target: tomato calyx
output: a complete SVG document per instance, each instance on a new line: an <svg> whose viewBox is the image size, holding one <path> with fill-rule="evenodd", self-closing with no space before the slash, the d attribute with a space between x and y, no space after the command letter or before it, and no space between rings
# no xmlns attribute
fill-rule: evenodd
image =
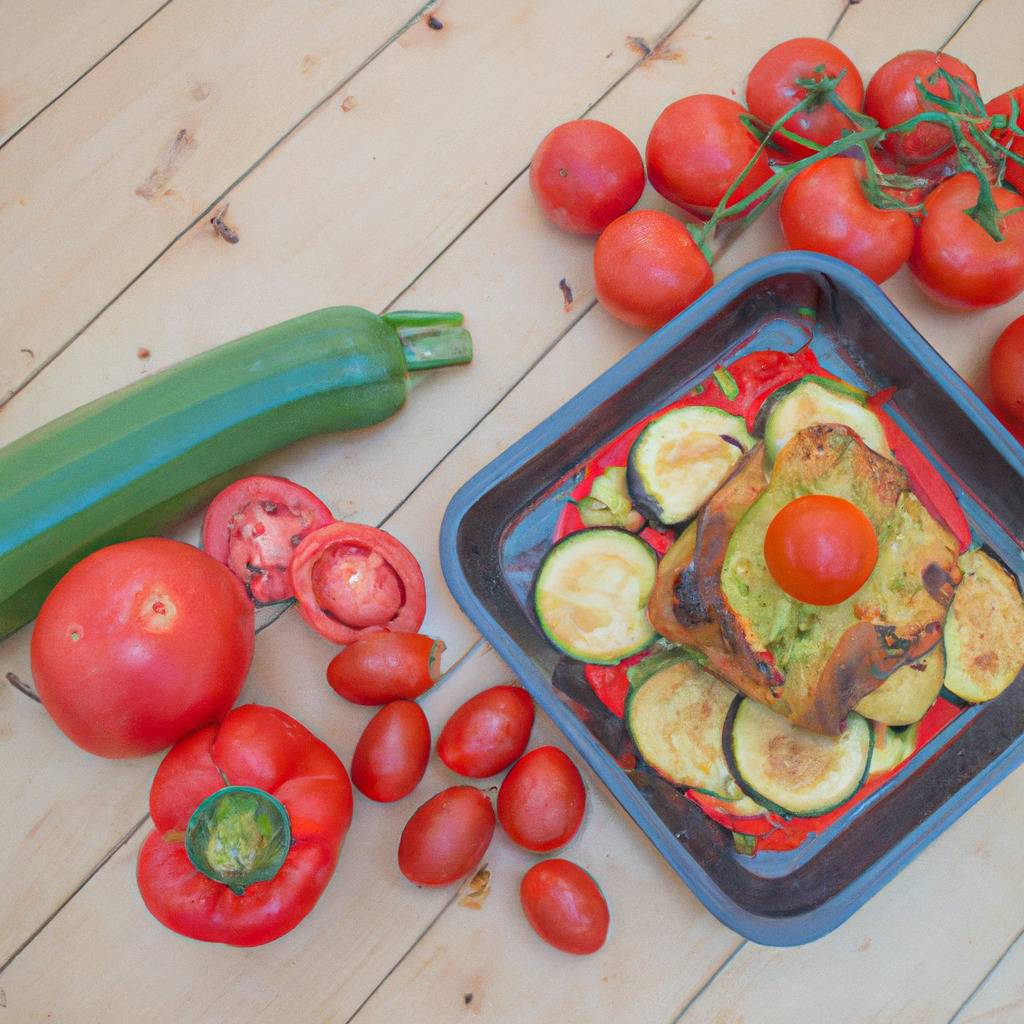
<svg viewBox="0 0 1024 1024"><path fill-rule="evenodd" d="M286 809L275 797L261 789L245 786L226 786L203 800L190 817L185 834L186 853L195 869L214 881L225 885L240 897L251 884L273 879L284 863L291 846L290 818Z"/></svg>

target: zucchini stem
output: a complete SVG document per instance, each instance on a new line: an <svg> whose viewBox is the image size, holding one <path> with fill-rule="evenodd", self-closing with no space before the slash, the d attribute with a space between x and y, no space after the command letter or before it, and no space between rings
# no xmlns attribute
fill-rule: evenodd
<svg viewBox="0 0 1024 1024"><path fill-rule="evenodd" d="M408 371L419 371L469 363L473 354L471 334L462 326L463 314L456 312L397 311L383 314L382 319L395 329L402 344Z"/></svg>

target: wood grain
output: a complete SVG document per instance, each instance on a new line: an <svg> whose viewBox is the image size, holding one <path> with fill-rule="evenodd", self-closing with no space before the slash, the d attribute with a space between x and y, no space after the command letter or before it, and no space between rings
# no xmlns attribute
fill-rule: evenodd
<svg viewBox="0 0 1024 1024"><path fill-rule="evenodd" d="M1024 936L1019 935L1013 944L976 991L953 1018L950 1024L1014 1024L1024 1018Z"/></svg>

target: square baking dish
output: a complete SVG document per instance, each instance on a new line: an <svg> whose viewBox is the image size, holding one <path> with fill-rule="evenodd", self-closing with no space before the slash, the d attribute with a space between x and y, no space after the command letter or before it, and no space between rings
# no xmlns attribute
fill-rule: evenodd
<svg viewBox="0 0 1024 1024"><path fill-rule="evenodd" d="M870 280L843 262L811 253L787 252L757 260L724 280L467 482L446 510L441 532L441 562L448 585L462 608L699 899L728 927L761 944L790 946L814 940L838 926L955 819L1024 760L1024 685L1019 677L997 700L965 710L905 763L896 776L826 829L790 852L735 853L730 835L668 783L642 768L630 768L632 747L624 725L600 704L585 681L581 666L551 648L533 619L529 596L536 569L549 546L559 512L593 453L634 423L685 393L719 366L760 348L792 351L809 342L823 367L870 392L896 388L886 410L952 485L976 537L1020 578L1024 567L1024 456L1015 442L970 389Z"/></svg>

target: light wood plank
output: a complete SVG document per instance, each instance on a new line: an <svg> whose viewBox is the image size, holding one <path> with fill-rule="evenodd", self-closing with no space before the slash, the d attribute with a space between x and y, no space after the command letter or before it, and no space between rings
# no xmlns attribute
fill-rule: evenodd
<svg viewBox="0 0 1024 1024"><path fill-rule="evenodd" d="M1 0L0 5L0 145L113 49L127 36L164 5L165 0L92 0L88 3L59 0L35 0L31 4L19 0Z"/></svg>
<svg viewBox="0 0 1024 1024"><path fill-rule="evenodd" d="M979 989L953 1018L949 1024L1015 1024L1024 1018L1024 936L1019 936L1004 957Z"/></svg>

